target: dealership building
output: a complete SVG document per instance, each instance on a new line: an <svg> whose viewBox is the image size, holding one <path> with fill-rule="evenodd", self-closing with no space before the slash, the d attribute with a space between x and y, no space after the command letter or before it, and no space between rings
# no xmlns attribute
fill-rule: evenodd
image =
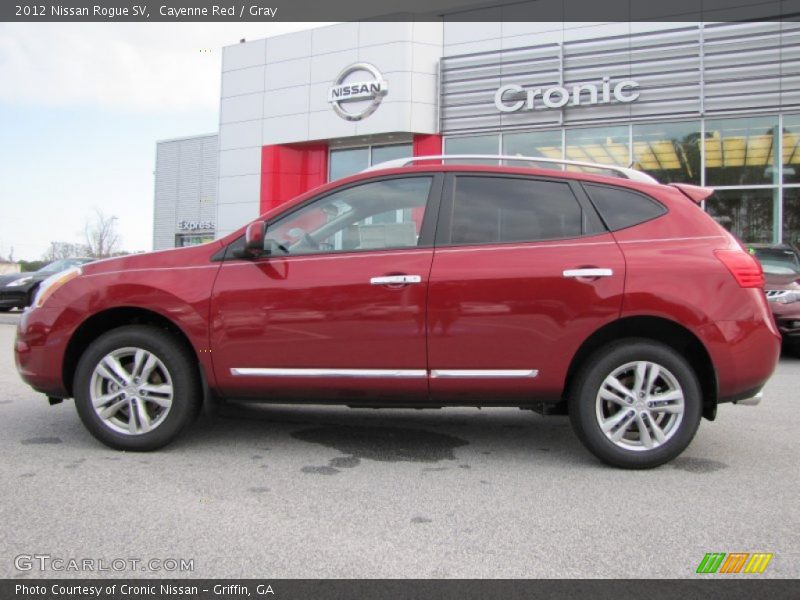
<svg viewBox="0 0 800 600"><path fill-rule="evenodd" d="M262 213L311 188L393 158L440 154L522 155L635 166L661 180L712 186L718 191L705 207L717 220L747 242L800 243L800 22L663 23L441 22L351 22L233 45L223 48L219 134L161 142L157 146L154 243L156 249L201 242L230 233Z"/></svg>

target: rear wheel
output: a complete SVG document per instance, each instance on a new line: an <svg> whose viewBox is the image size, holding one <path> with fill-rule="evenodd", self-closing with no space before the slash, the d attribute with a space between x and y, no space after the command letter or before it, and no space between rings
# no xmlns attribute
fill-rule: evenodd
<svg viewBox="0 0 800 600"><path fill-rule="evenodd" d="M702 411L702 395L696 375L685 359L672 348L654 341L643 339L626 339L606 346L590 357L578 374L572 387L569 400L570 418L575 432L587 448L601 460L617 467L639 469L656 467L675 458L689 445L699 425Z"/></svg>
<svg viewBox="0 0 800 600"><path fill-rule="evenodd" d="M139 451L154 450L167 444L177 437L198 412L201 396L195 364L190 351L169 333L151 326L126 326L106 333L93 342L81 357L76 370L74 392L77 410L83 423L96 438L112 448Z"/></svg>

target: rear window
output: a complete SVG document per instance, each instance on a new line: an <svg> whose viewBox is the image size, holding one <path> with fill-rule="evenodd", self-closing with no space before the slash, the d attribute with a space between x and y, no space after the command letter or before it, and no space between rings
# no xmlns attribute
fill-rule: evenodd
<svg viewBox="0 0 800 600"><path fill-rule="evenodd" d="M603 219L610 230L614 231L649 221L666 213L665 207L647 196L630 190L615 187L589 184L584 184L585 189Z"/></svg>
<svg viewBox="0 0 800 600"><path fill-rule="evenodd" d="M456 180L456 186L452 216L451 244L471 244L513 242L527 242L580 236L582 232L582 210L568 184L538 180L472 176L459 176Z"/></svg>

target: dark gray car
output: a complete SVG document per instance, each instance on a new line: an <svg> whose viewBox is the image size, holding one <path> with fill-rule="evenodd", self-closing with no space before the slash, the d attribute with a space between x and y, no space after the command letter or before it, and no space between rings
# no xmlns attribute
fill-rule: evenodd
<svg viewBox="0 0 800 600"><path fill-rule="evenodd" d="M0 312L6 312L14 308L25 308L32 303L37 290L41 282L53 275L75 266L91 262L93 258L70 258L58 260L48 264L37 271L24 273L18 273L0 276Z"/></svg>

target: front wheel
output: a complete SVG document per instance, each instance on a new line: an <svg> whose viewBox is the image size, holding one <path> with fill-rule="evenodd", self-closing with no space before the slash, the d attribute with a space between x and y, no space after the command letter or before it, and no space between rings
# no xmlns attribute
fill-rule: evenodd
<svg viewBox="0 0 800 600"><path fill-rule="evenodd" d="M177 437L198 412L201 394L195 362L189 350L168 332L151 326L125 326L106 333L93 342L83 354L76 369L74 389L76 407L83 423L98 440L115 449L142 451L154 450L167 444Z"/></svg>
<svg viewBox="0 0 800 600"><path fill-rule="evenodd" d="M698 428L702 412L702 394L696 375L686 360L671 347L647 339L629 339L616 342L602 348L590 357L578 374L571 389L569 400L570 419L576 434L591 452L606 463L622 468L639 469L656 467L677 457L690 443Z"/></svg>

